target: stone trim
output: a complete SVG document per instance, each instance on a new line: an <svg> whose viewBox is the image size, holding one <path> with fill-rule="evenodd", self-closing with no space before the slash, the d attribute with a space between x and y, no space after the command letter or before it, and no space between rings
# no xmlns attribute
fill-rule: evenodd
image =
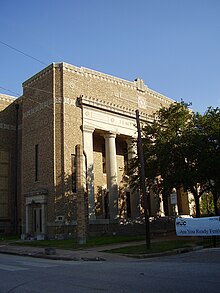
<svg viewBox="0 0 220 293"><path fill-rule="evenodd" d="M16 130L16 126L8 124L2 123L0 123L0 129L8 130L12 130L15 131Z"/></svg>
<svg viewBox="0 0 220 293"><path fill-rule="evenodd" d="M33 114L38 112L45 108L46 108L51 105L53 104L53 100L52 99L48 99L50 100L47 100L43 102L38 104L38 106L34 107L27 111L23 112L23 118L25 118L32 115Z"/></svg>
<svg viewBox="0 0 220 293"><path fill-rule="evenodd" d="M23 88L27 86L40 79L46 75L51 72L54 66L54 63L52 63L52 64L48 66L30 78L24 82L22 84Z"/></svg>
<svg viewBox="0 0 220 293"><path fill-rule="evenodd" d="M8 102L12 103L13 102L17 99L16 97L4 94L0 94L0 101Z"/></svg>
<svg viewBox="0 0 220 293"><path fill-rule="evenodd" d="M48 190L46 189L38 189L40 190L36 190L25 193L24 194L25 197L29 197L41 195L48 195Z"/></svg>
<svg viewBox="0 0 220 293"><path fill-rule="evenodd" d="M130 88L136 90L140 91L143 94L147 93L155 98L159 99L159 100L169 104L173 102L174 101L170 98L165 96L149 88L145 85L143 84L143 80L138 79L133 81L133 82L128 81L121 78L116 77L103 73L90 69L83 67L77 67L73 65L65 63L63 63L63 69L71 72L72 71L77 74L80 74L81 76L90 77L117 84L118 85ZM140 83L141 80L141 85Z"/></svg>
<svg viewBox="0 0 220 293"><path fill-rule="evenodd" d="M73 65L65 63L62 63L63 65L64 70L66 70L70 72L73 72L82 76L89 77L96 79L101 79L99 80L110 82L115 84L118 85L130 88L135 90L136 89L137 89L136 85L132 82L116 77L90 69L83 67L77 67Z"/></svg>
<svg viewBox="0 0 220 293"><path fill-rule="evenodd" d="M99 98L89 97L83 95L78 98L79 104L79 105L83 106L85 105L90 107L99 109L103 111L106 111L122 115L128 117L132 118L136 118L136 116L135 109L132 109L115 103L109 102L102 100L97 99ZM154 116L143 111L140 111L141 118L144 120L152 121L154 118Z"/></svg>
<svg viewBox="0 0 220 293"><path fill-rule="evenodd" d="M79 67L66 63L62 62L64 63L53 63L32 77L23 83L23 87L29 85L37 80L38 80L48 74L54 68L62 69L70 72L74 72L76 74L86 77L97 79L115 84L124 87L136 90L140 93L145 95L146 93L163 102L169 104L173 102L173 100L147 87L142 80L138 79L132 82L126 80L121 78L116 77L103 73L90 69L83 67ZM141 87L140 84L140 80L141 82Z"/></svg>

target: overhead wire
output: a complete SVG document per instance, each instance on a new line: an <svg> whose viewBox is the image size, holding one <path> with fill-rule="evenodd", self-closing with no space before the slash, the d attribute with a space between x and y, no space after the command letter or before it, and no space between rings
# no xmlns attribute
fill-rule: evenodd
<svg viewBox="0 0 220 293"><path fill-rule="evenodd" d="M20 53L27 57L32 59L42 64L47 66L48 65L44 62L34 57L33 56L26 53L6 43L0 40L0 43L15 51ZM1 86L0 87L1 89L19 97L22 95L9 89L5 88ZM42 90L35 88L35 90L44 91Z"/></svg>
<svg viewBox="0 0 220 293"><path fill-rule="evenodd" d="M0 88L4 90L5 91L7 91L13 94L19 96L17 97L22 96L16 92L13 91L8 89L1 86L0 87Z"/></svg>
<svg viewBox="0 0 220 293"><path fill-rule="evenodd" d="M0 86L0 88L4 90L17 95L17 98L22 97L23 97L35 103L40 105L42 103L36 100L32 99L31 98L24 95L21 95L11 90L4 87ZM54 93L47 91L43 91L51 94L52 94ZM45 105L45 107L51 108L50 107L49 105ZM35 88L34 89L37 90L42 91L44 90L42 90Z"/></svg>
<svg viewBox="0 0 220 293"><path fill-rule="evenodd" d="M0 43L6 46L11 49L20 53L27 57L28 57L44 65L48 65L46 63L26 53L6 43L0 40Z"/></svg>

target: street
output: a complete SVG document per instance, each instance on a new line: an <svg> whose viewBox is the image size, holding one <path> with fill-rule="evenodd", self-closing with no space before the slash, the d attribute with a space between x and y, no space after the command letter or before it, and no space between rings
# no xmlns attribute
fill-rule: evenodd
<svg viewBox="0 0 220 293"><path fill-rule="evenodd" d="M112 261L60 261L2 254L0 254L0 293L6 293L49 292L53 293L60 292L66 293L71 292L77 292L81 293L90 292L130 292L134 293L139 292L192 292L217 293L220 289L220 280L219 276L220 266L220 248L212 248L166 257L159 257L138 260L130 258L126 261L110 262Z"/></svg>

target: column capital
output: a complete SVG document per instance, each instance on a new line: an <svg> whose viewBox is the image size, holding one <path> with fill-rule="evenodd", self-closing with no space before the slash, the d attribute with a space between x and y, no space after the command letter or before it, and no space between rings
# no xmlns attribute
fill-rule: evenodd
<svg viewBox="0 0 220 293"><path fill-rule="evenodd" d="M95 128L89 125L83 125L82 130L83 128L83 132L87 132L92 133L94 132Z"/></svg>
<svg viewBox="0 0 220 293"><path fill-rule="evenodd" d="M112 132L108 132L104 134L104 138L116 138L116 133Z"/></svg>

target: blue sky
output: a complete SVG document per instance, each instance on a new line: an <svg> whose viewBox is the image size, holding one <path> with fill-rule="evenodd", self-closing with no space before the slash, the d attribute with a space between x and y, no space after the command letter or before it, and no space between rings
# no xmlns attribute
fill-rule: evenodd
<svg viewBox="0 0 220 293"><path fill-rule="evenodd" d="M96 0L38 0L34 1L26 0L0 0L0 41L36 58L48 65L53 62L64 62L93 69L131 81L138 77L142 78L148 87L177 101L192 102L192 109L201 113L205 112L208 106L220 107L220 0ZM0 43L0 56L1 60L0 75L0 92L12 95L11 91L22 95L22 82L30 77L46 66ZM2 89L3 87L11 92Z"/></svg>

